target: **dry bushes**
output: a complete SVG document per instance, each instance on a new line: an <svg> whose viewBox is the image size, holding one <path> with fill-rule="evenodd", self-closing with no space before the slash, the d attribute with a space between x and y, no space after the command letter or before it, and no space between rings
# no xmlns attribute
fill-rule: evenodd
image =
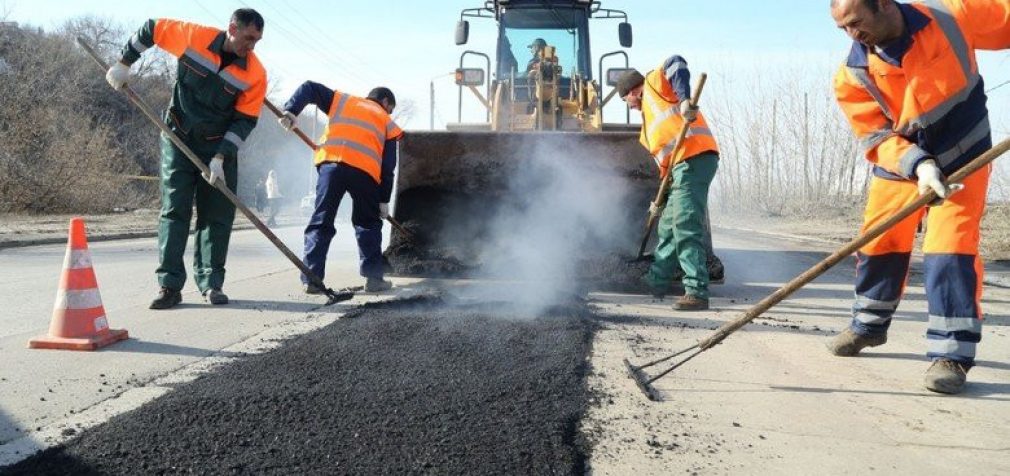
<svg viewBox="0 0 1010 476"><path fill-rule="evenodd" d="M0 211L42 213L107 211L115 207L132 207L146 205L151 201L151 187L129 181L124 175L154 174L158 169L157 136L139 113L131 109L125 98L107 86L102 72L73 42L77 34L91 38L107 58L117 58L119 45L129 34L93 17L73 20L59 32L51 33L25 28L6 27L0 30L0 55L9 66L0 83L0 175ZM159 105L167 103L170 88L166 77L150 72L136 83L137 89L154 96Z"/></svg>

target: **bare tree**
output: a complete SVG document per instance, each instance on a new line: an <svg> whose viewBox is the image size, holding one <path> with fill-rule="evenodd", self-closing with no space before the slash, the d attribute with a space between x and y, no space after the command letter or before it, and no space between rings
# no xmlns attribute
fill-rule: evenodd
<svg viewBox="0 0 1010 476"><path fill-rule="evenodd" d="M397 105L394 111L392 118L397 124L402 125L408 123L417 111L415 101L409 98L401 100Z"/></svg>
<svg viewBox="0 0 1010 476"><path fill-rule="evenodd" d="M868 168L861 155L849 126L836 105L828 83L802 70L773 72L756 68L752 74L729 77L715 75L702 107L708 111L723 157L713 190L713 200L721 210L737 209L740 203L747 203L747 211L768 215L809 214L844 203L848 205L861 196L868 178Z"/></svg>

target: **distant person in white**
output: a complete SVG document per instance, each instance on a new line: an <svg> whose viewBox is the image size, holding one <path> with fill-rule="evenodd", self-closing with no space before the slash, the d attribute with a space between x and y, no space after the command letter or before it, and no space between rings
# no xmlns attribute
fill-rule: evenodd
<svg viewBox="0 0 1010 476"><path fill-rule="evenodd" d="M275 218L279 210L280 200L282 198L282 194L280 193L278 181L274 170L269 170L266 182L266 191L270 209L270 213L267 225L270 226L276 226L276 222Z"/></svg>

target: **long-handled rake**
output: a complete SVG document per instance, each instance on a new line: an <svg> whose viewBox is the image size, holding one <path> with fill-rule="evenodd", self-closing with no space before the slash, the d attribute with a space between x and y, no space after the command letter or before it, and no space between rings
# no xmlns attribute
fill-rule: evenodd
<svg viewBox="0 0 1010 476"><path fill-rule="evenodd" d="M409 240L413 239L415 235L409 231L398 221L391 216L387 216L386 220L395 228ZM309 147L314 150L318 149L317 144L310 139L301 129L295 126L290 130L294 133ZM279 118L283 117L283 112L271 102L267 98L265 101L265 106L274 114Z"/></svg>
<svg viewBox="0 0 1010 476"><path fill-rule="evenodd" d="M708 337L689 347L680 351L638 366L631 364L626 358L624 361L630 376L650 400L656 401L658 398L651 384L689 361L701 353L715 346L736 331L813 280L904 219L938 198L932 190L905 206L885 221L871 228L836 251L832 254L757 303L739 317L722 325ZM999 143L964 166L947 179L947 184L960 184L966 177L988 165L1010 149L1010 138ZM691 351L691 353L656 375L651 377L644 373L644 369L675 358Z"/></svg>
<svg viewBox="0 0 1010 476"><path fill-rule="evenodd" d="M227 186L223 180L216 180L213 186L218 190L242 212L256 228L266 236L269 241L273 244L306 276L313 285L323 290L328 298L326 305L348 300L354 297L354 292L338 292L326 286L323 281L304 264L250 209L243 204L240 200ZM127 84L121 89L134 105L171 140L198 169L206 176L210 175L209 169L196 155L151 109ZM77 42L105 72L109 67L88 44L83 38L78 37Z"/></svg>

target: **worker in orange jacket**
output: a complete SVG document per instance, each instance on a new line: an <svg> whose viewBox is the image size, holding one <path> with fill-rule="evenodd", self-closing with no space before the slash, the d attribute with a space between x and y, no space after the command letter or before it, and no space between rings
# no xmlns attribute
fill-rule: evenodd
<svg viewBox="0 0 1010 476"><path fill-rule="evenodd" d="M221 179L234 192L238 183L238 151L256 125L266 92L266 71L252 50L263 35L264 19L256 10L243 8L235 11L226 30L165 18L148 20L123 47L121 59L108 70L106 80L118 90L128 81L130 66L148 49L155 46L178 58L177 77L172 98L164 118L168 126L210 169L210 175L201 179L200 171L172 142L162 135L161 189L162 201L158 233L159 239L160 264L156 272L161 289L150 305L150 309L168 309L181 302L181 291L186 279L183 257L189 235L194 199L197 213L194 249L193 271L198 288L212 305L228 304L228 297L223 292L226 259L236 207L212 184Z"/></svg>
<svg viewBox="0 0 1010 476"><path fill-rule="evenodd" d="M682 310L708 310L710 276L708 262L715 255L710 252L711 239L708 227L708 192L718 167L718 147L702 113L690 105L690 73L685 58L674 54L645 76L632 68L618 79L617 92L630 108L642 111L641 143L653 156L662 177L672 174L672 181L657 228L658 240L652 265L645 279L655 295L663 295L672 284L678 264L683 273L681 283L686 291L675 303L675 308ZM685 123L690 124L682 147L677 148L677 139Z"/></svg>
<svg viewBox="0 0 1010 476"><path fill-rule="evenodd" d="M864 230L881 223L922 194L932 190L944 201L910 216L859 250L857 257L856 297L850 327L829 341L829 351L838 356L855 356L864 348L886 343L887 331L904 290L916 230L925 215L927 225L923 244L925 285L928 308L927 355L932 362L924 377L926 389L944 393L957 393L963 388L981 337L982 315L981 304L983 264L978 252L980 222L985 205L990 169L984 168L966 178L961 192L945 183L943 179L992 146L985 91L974 50L1010 48L1010 0L930 0L910 5L889 0L832 0L830 13L838 26L854 40L848 59L835 76L834 86L837 99L874 167L864 217Z"/></svg>
<svg viewBox="0 0 1010 476"><path fill-rule="evenodd" d="M329 116L328 126L314 158L318 174L315 209L304 234L305 263L320 279L324 278L328 250L335 233L334 222L342 197L348 193L353 201L351 219L359 250L359 273L366 278L364 289L368 292L386 291L392 287L392 282L383 279L384 272L381 250L382 220L388 217L397 157L397 142L404 134L390 116L397 105L392 91L384 87L373 88L365 98L337 91L315 82L306 81L295 92L284 107L285 112L278 122L287 130L294 128L296 116L310 103ZM304 291L309 294L320 294L324 290L312 284L304 274L301 278Z"/></svg>

